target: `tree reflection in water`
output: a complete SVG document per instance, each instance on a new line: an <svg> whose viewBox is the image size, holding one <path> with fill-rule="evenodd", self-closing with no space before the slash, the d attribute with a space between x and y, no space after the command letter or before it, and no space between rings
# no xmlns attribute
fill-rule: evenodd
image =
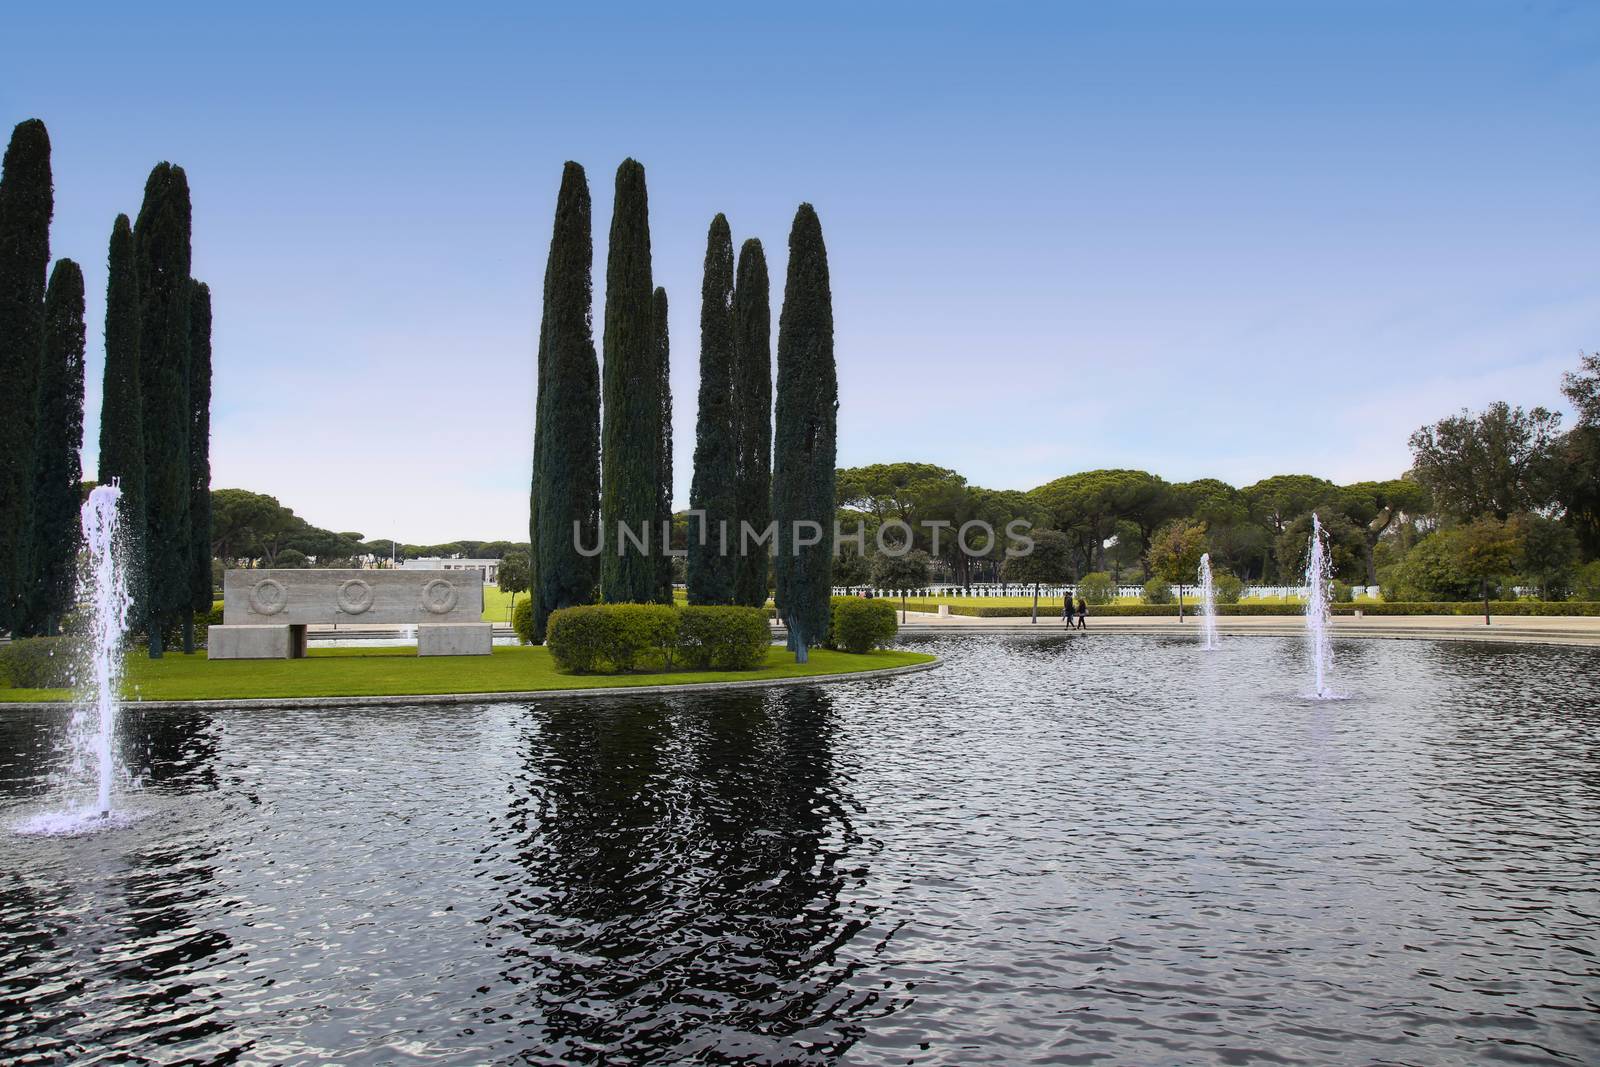
<svg viewBox="0 0 1600 1067"><path fill-rule="evenodd" d="M508 842L525 877L506 889L504 906L491 919L494 941L509 963L504 977L516 993L491 1011L521 1021L525 1042L564 1059L595 1063L609 1056L728 1062L825 1060L850 1046L866 1016L882 1012L874 994L854 993L846 981L872 945L852 945L877 909L840 902L846 883L863 877L875 844L857 833L832 755L834 708L822 690L800 689L767 695L734 693L678 702L633 702L602 708L557 702L538 708L523 736L524 767L512 790Z"/></svg>

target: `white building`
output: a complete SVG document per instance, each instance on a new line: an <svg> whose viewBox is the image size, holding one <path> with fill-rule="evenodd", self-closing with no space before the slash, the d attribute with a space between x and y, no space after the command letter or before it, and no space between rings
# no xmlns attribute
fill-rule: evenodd
<svg viewBox="0 0 1600 1067"><path fill-rule="evenodd" d="M486 584L497 584L500 559L482 559L423 557L404 561L399 565L400 569L417 570L477 570Z"/></svg>

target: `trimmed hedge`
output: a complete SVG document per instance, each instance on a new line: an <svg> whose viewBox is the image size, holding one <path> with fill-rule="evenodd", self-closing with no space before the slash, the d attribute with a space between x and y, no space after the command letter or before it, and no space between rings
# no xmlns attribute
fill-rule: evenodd
<svg viewBox="0 0 1600 1067"><path fill-rule="evenodd" d="M559 667L575 673L624 673L634 671L642 658L650 657L664 667L670 666L677 639L677 612L672 606L652 604L608 604L582 606L558 610L549 616L546 644Z"/></svg>
<svg viewBox="0 0 1600 1067"><path fill-rule="evenodd" d="M70 688L75 684L75 670L81 659L82 642L80 638L63 636L18 639L0 646L0 687L25 689Z"/></svg>
<svg viewBox="0 0 1600 1067"><path fill-rule="evenodd" d="M832 613L828 647L859 654L887 645L897 634L896 606L887 599L870 599L844 596L832 598Z"/></svg>
<svg viewBox="0 0 1600 1067"><path fill-rule="evenodd" d="M1402 602L1362 601L1353 603L1334 603L1331 609L1334 615L1347 616L1359 611L1368 616L1419 615L1482 615L1482 602ZM1600 602L1490 601L1491 614L1511 616L1600 616ZM1266 601L1244 601L1234 604L1218 603L1218 616L1299 616L1304 614L1301 605ZM1178 605L1131 604L1102 606L1090 609L1090 617L1177 617ZM949 605L951 615L982 618L1026 618L1032 615L1031 606L991 606ZM914 601L907 604L908 611L937 614L940 604L934 601ZM1198 614L1196 604L1186 600L1184 614L1186 618ZM1041 618L1047 614L1041 607Z"/></svg>
<svg viewBox="0 0 1600 1067"><path fill-rule="evenodd" d="M604 604L561 609L550 614L545 642L558 666L568 672L618 674L644 669L671 669L677 662L694 669L751 670L763 665L772 641L765 610L756 608L713 606L673 606L650 604Z"/></svg>
<svg viewBox="0 0 1600 1067"><path fill-rule="evenodd" d="M1482 601L1441 602L1395 602L1384 601L1333 605L1333 613L1340 615L1350 615L1359 610L1365 615L1440 615L1481 616L1484 610ZM1600 602L1519 600L1515 601L1490 601L1491 615L1552 617L1573 616L1600 616Z"/></svg>
<svg viewBox="0 0 1600 1067"><path fill-rule="evenodd" d="M747 607L719 606L689 606L678 609L677 653L684 666L697 669L728 670L752 670L763 664L772 642L771 630L765 610Z"/></svg>

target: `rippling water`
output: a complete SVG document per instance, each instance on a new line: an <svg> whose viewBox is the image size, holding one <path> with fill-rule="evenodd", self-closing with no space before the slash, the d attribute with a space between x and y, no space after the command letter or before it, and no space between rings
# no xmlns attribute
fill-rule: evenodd
<svg viewBox="0 0 1600 1067"><path fill-rule="evenodd" d="M1352 699L1322 704L1302 699L1304 654L1295 640L1233 639L1212 655L1164 638L930 640L947 665L932 673L828 688L472 707L125 714L119 749L144 784L121 801L135 822L97 835L43 838L13 831L48 805L68 716L0 712L0 1060L202 1062L1142 1063L1600 1063L1600 654L1596 650L1375 641L1339 644L1339 682Z"/></svg>

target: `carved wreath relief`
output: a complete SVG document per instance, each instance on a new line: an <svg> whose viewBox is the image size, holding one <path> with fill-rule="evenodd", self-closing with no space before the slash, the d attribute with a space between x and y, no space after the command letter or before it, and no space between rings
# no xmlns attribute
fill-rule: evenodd
<svg viewBox="0 0 1600 1067"><path fill-rule="evenodd" d="M352 579L342 583L338 590L337 599L339 609L346 614L359 615L370 609L374 600L374 593L370 585L362 579Z"/></svg>
<svg viewBox="0 0 1600 1067"><path fill-rule="evenodd" d="M266 616L274 615L282 611L287 605L287 594L282 584L271 578L259 580L252 588L249 595L250 607L255 613Z"/></svg>
<svg viewBox="0 0 1600 1067"><path fill-rule="evenodd" d="M424 584L421 591L422 606L429 612L436 615L447 614L455 608L458 600L458 593L451 583L443 579L433 579Z"/></svg>

